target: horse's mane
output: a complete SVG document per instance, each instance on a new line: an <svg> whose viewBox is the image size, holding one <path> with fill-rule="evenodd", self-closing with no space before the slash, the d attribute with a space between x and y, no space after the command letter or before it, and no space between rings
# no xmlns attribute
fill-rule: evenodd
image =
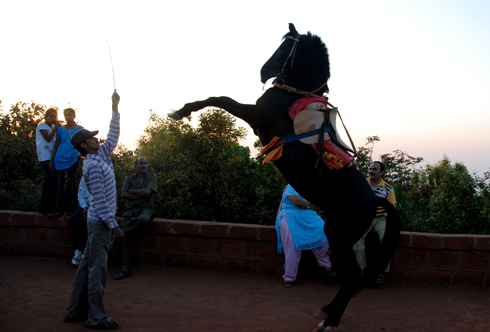
<svg viewBox="0 0 490 332"><path fill-rule="evenodd" d="M329 79L330 75L330 67L328 50L326 45L319 36L312 33L308 31L306 35L300 35L300 37L306 37L311 43L311 45L316 52L316 54L320 57L319 64L320 68L318 68L318 72L319 72L326 77L325 82ZM324 92L329 93L328 85L324 85L326 86L317 92ZM283 36L283 39L288 36L295 37L291 32L289 32Z"/></svg>

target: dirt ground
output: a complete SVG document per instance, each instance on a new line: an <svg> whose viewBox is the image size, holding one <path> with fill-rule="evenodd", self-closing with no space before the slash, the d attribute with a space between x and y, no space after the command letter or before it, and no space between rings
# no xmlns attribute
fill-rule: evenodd
<svg viewBox="0 0 490 332"><path fill-rule="evenodd" d="M333 298L340 285L334 278L300 277L291 289L283 288L281 277L249 274L222 273L199 270L166 268L146 265L137 265L131 277L117 282L111 278L118 270L116 266L109 266L107 288L104 299L107 313L122 326L120 331L204 331L311 332L319 322L313 316L320 307L325 305ZM454 286L450 287L418 286L388 282L383 286L365 289L353 298L344 315L339 328L333 331L459 331L490 331L490 289L486 287L463 288ZM62 319L66 309L76 268L66 259L47 259L0 256L0 331L88 331L84 322L74 323L64 323Z"/></svg>

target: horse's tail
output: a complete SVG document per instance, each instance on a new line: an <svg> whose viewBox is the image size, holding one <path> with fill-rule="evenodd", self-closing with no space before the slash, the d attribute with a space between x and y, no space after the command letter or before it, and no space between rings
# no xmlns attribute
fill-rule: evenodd
<svg viewBox="0 0 490 332"><path fill-rule="evenodd" d="M396 208L389 202L385 199L378 198L378 205L383 206L387 214L385 232L383 240L374 256L364 270L363 277L363 286L371 284L388 265L393 257L398 244L401 228L401 222Z"/></svg>

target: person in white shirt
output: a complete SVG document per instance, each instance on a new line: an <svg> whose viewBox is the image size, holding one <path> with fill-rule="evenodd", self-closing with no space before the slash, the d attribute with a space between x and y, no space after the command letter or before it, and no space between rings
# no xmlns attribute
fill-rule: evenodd
<svg viewBox="0 0 490 332"><path fill-rule="evenodd" d="M55 173L49 167L51 157L55 142L55 135L58 129L61 125L57 118L57 110L53 108L49 108L45 113L45 121L38 124L36 131L36 144L37 156L44 173L44 183L38 212L50 217L55 215L56 207L56 200L57 194Z"/></svg>

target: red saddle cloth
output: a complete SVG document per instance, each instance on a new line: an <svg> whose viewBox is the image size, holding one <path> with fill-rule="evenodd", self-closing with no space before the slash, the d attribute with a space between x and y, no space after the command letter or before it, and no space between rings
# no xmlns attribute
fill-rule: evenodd
<svg viewBox="0 0 490 332"><path fill-rule="evenodd" d="M322 161L328 166L335 169L339 169L345 166L351 162L354 158L347 153L347 152L331 142L326 132L325 134L324 151ZM289 110L289 114L293 121L295 120L299 113L307 109L308 105L315 103L323 103L325 107L328 111L327 102L327 98L323 96L318 96L316 97L306 97L299 100L294 103ZM318 143L313 143L315 144L310 144L315 150L318 154ZM315 123L315 128L319 129L323 123Z"/></svg>

